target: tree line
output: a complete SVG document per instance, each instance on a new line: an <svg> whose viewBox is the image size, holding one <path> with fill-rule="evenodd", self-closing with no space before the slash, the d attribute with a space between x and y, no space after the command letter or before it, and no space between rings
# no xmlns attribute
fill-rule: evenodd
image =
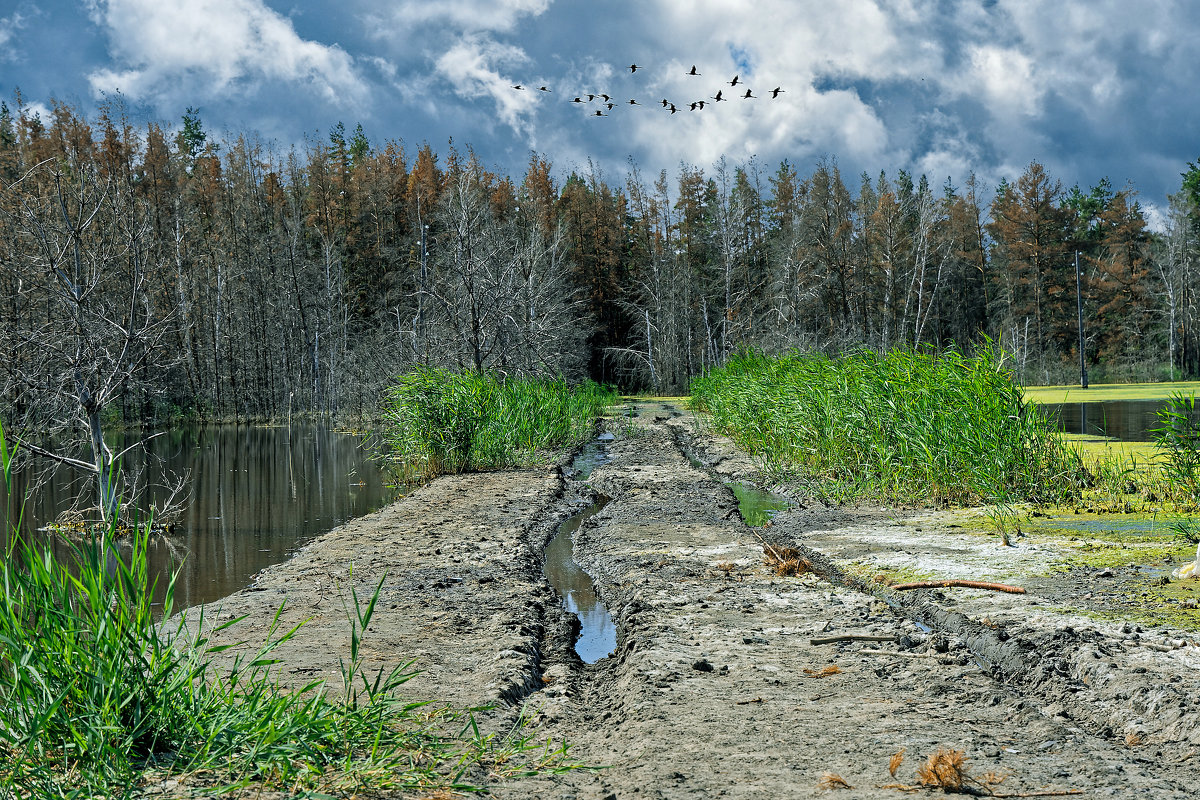
<svg viewBox="0 0 1200 800"><path fill-rule="evenodd" d="M663 393L685 392L690 380L743 349L888 349L899 345L971 348L985 337L1001 343L1026 382L1070 382L1078 372L1076 253L1085 330L1084 357L1095 379L1161 379L1200 374L1195 268L1200 228L1200 168L1189 163L1161 232L1151 233L1132 188L1065 188L1037 162L986 194L974 177L937 186L904 170L846 178L833 158L820 160L805 174L787 160L769 169L757 161L680 166L676 175L645 176L634 162L616 183L590 164L559 175L546 157L532 153L525 174L515 178L488 170L472 150L370 142L362 129L342 126L281 153L249 133L212 136L191 108L177 127L131 123L118 97L89 117L58 102L44 120L18 97L13 108L0 104L0 361L0 407L11 426L48 431L54 423L95 431L115 416L129 422L173 417L275 419L298 413L374 415L385 383L414 364L584 378Z"/></svg>

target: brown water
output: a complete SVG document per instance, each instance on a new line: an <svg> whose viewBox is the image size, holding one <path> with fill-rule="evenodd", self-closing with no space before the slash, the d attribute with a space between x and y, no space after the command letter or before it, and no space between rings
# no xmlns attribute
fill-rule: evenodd
<svg viewBox="0 0 1200 800"><path fill-rule="evenodd" d="M252 576L264 568L287 559L302 545L343 522L378 509L399 495L399 490L384 487L385 478L369 444L362 435L338 433L319 425L306 424L287 427L219 426L168 431L123 458L123 471L143 476L144 483L153 487L171 475L186 475L185 509L168 537L156 537L151 550L151 566L162 585L173 566L180 569L175 596L176 609L218 599L250 585ZM81 490L86 491L86 504L92 504L91 486L67 469L62 469L25 504L23 531L37 531L74 503ZM42 532L33 535L49 538L57 551L65 552L67 546L55 536ZM150 490L146 499L162 501L166 493L160 486ZM7 544L9 524L0 521L0 544ZM0 520L8 505L0 487ZM114 441L114 449L133 443Z"/></svg>

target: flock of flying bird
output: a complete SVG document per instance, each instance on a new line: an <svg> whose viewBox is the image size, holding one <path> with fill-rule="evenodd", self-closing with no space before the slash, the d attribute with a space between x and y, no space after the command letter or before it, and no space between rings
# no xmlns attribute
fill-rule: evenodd
<svg viewBox="0 0 1200 800"><path fill-rule="evenodd" d="M733 97L744 99L759 99L741 78L740 75L735 75L732 80L727 82L732 89L728 97L723 87L710 97L681 104L691 111L701 111L707 105L729 100ZM607 93L590 93L574 97L570 102L583 105L600 101L603 107L592 112L589 116L600 117L608 116L617 105L642 106L635 98L620 103ZM662 107L672 115L684 109L664 97L660 102ZM776 87L767 93L771 99L776 99L786 90ZM694 64L684 75L698 77L702 75ZM645 68L637 64L632 64L627 67L630 73L635 73ZM547 85L537 86L536 91L551 93L552 91ZM526 87L519 83L511 86L514 90L525 91Z"/></svg>

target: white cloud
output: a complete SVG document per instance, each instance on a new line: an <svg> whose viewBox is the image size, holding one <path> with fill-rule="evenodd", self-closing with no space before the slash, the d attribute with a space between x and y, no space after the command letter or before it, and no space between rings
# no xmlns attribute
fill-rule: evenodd
<svg viewBox="0 0 1200 800"><path fill-rule="evenodd" d="M521 49L498 43L484 36L469 34L460 39L437 59L435 68L440 77L449 82L458 96L468 100L489 99L491 103L488 113L493 114L497 120L511 128L519 135L529 138L533 132L526 119L534 109L540 93L534 83L520 90L512 88L515 82L501 75L498 69L517 66L527 62L527 57Z"/></svg>
<svg viewBox="0 0 1200 800"><path fill-rule="evenodd" d="M24 21L20 12L15 12L7 17L0 17L0 63L14 58L14 52L9 43L23 26Z"/></svg>
<svg viewBox="0 0 1200 800"><path fill-rule="evenodd" d="M1002 47L987 44L971 46L970 51L970 67L961 86L964 94L983 98L993 114L1004 115L1017 114L1032 116L1039 112L1043 90L1039 87L1033 60L1026 54L1012 47Z"/></svg>
<svg viewBox="0 0 1200 800"><path fill-rule="evenodd" d="M428 0L406 0L395 7L392 17L405 33L411 28L432 25L448 25L465 32L511 31L521 17L540 15L549 7L551 0L439 0L435 3Z"/></svg>
<svg viewBox="0 0 1200 800"><path fill-rule="evenodd" d="M122 68L98 68L88 76L94 93L118 90L135 99L177 99L221 97L268 80L305 88L323 101L351 109L365 105L368 89L357 73L353 60L342 48L305 40L296 33L291 21L265 6L260 0L190 0L185 3L160 0L110 0L97 4L95 14L108 31L111 53Z"/></svg>

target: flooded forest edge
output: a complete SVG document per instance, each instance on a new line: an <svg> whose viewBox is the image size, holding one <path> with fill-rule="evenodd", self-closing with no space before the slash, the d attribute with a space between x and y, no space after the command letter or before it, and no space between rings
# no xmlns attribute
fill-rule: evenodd
<svg viewBox="0 0 1200 800"><path fill-rule="evenodd" d="M1078 298L1085 322L1084 358L1094 380L1160 380L1200 374L1195 293L1200 168L1188 163L1161 232L1151 232L1132 188L1064 186L1035 161L1016 179L986 190L973 178L937 185L903 170L847 180L831 157L804 175L790 162L690 165L647 179L633 163L616 184L591 165L565 174L536 152L520 178L494 174L471 151L422 145L411 159L400 141L375 142L342 126L281 154L250 133L212 137L191 108L178 128L131 124L118 97L91 119L58 102L48 120L30 112L18 99L0 109L0 405L9 429L47 432L71 419L88 423L282 419L294 415L377 416L383 388L394 375L419 365L594 379L658 393L685 393L691 379L744 348L840 350L925 345L970 349L985 338L1002 343L1020 380L1030 383L1068 382L1079 370Z"/></svg>

